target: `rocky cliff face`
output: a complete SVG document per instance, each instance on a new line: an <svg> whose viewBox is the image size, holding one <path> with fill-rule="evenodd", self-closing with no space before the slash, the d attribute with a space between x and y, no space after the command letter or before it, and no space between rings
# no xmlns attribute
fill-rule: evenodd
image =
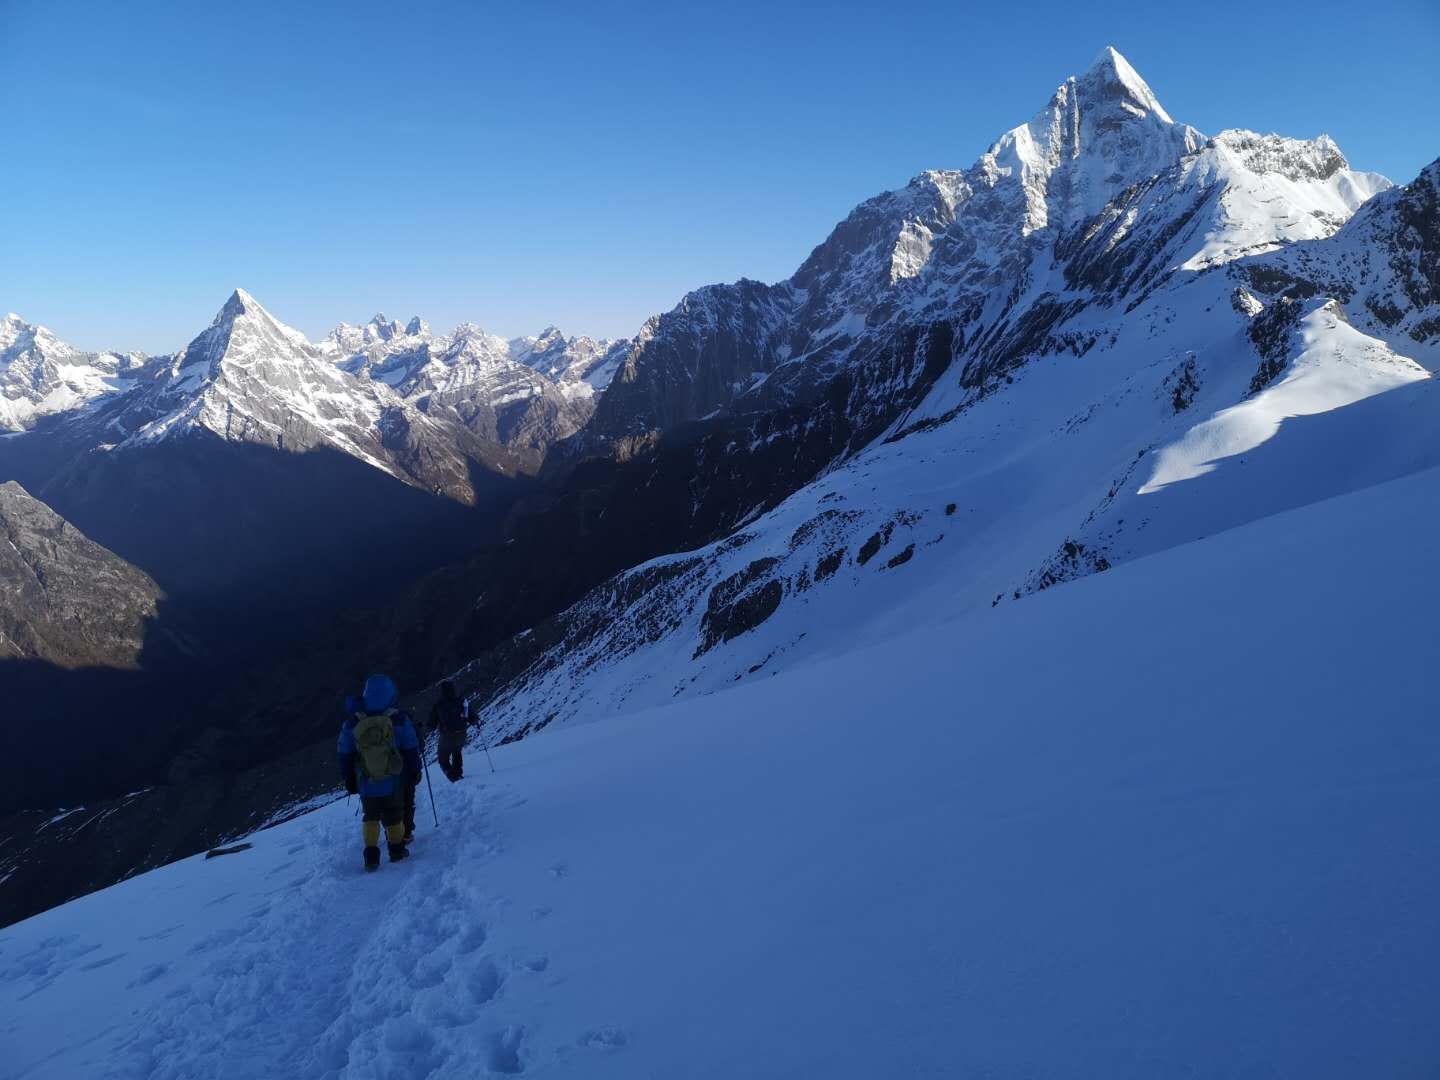
<svg viewBox="0 0 1440 1080"><path fill-rule="evenodd" d="M0 486L0 659L38 660L66 668L93 666L136 668L146 644L147 628L156 615L163 593L151 578L94 542L13 481Z"/></svg>

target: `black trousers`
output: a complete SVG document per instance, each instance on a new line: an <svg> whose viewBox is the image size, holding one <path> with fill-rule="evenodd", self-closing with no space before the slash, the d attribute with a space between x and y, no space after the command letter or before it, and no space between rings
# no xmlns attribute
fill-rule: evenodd
<svg viewBox="0 0 1440 1080"><path fill-rule="evenodd" d="M465 740L465 730L447 731L442 728L437 737L437 760L444 773L452 782L461 778L463 774L463 759L462 752Z"/></svg>
<svg viewBox="0 0 1440 1080"><path fill-rule="evenodd" d="M398 792L383 796L375 796L361 795L362 821L378 821L387 827L401 822L406 810Z"/></svg>
<svg viewBox="0 0 1440 1080"><path fill-rule="evenodd" d="M412 784L407 780L404 784L403 817L405 829L407 835L413 834L415 829L416 793L416 785Z"/></svg>

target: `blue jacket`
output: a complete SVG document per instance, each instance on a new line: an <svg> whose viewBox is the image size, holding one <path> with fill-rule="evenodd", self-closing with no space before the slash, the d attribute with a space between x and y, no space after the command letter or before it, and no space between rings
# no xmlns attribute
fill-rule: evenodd
<svg viewBox="0 0 1440 1080"><path fill-rule="evenodd" d="M404 761L405 771L401 775L375 779L357 776L357 749L354 737L354 729L359 718L357 713L347 716L341 726L337 746L342 780L349 784L352 778L358 778L359 793L363 796L388 796L394 794L402 781L413 785L419 781L422 771L418 742L413 723L408 713L396 709L392 717L396 745Z"/></svg>

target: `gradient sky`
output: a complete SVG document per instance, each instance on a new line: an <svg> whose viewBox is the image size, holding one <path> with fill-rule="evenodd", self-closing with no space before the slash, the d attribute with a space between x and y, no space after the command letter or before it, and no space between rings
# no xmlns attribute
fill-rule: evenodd
<svg viewBox="0 0 1440 1080"><path fill-rule="evenodd" d="M1067 75L1084 70L1102 45L1113 43L1146 78L1172 115L1209 133L1235 126L1307 137L1328 131L1355 165L1407 182L1440 151L1440 1L1375 0L1363 5L1295 0L1216 0L1185 7L1183 27L1172 5L1098 2L836 4L388 3L249 0L246 4L0 0L0 313L12 309L81 346L171 351L204 327L237 284L313 338L337 322L420 314L441 330L467 318L509 336L555 324L570 333L627 336L690 289L717 280L786 278L854 204L927 168L966 168L999 133L1028 119Z"/></svg>

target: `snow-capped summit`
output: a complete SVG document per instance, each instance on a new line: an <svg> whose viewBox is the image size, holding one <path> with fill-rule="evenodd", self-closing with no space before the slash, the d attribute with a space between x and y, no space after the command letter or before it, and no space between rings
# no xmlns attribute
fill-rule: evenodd
<svg viewBox="0 0 1440 1080"><path fill-rule="evenodd" d="M144 354L97 353L83 352L64 342L45 327L29 323L13 312L0 319L0 433L28 430L42 417L63 413L128 388L138 370L145 362Z"/></svg>
<svg viewBox="0 0 1440 1080"><path fill-rule="evenodd" d="M334 368L300 332L280 322L243 289L236 289L218 312L209 327L165 363L154 383L126 399L110 424L122 447L164 440L204 429L227 440L258 443L294 451L328 443L378 466L386 467L364 444L382 406L368 385Z"/></svg>
<svg viewBox="0 0 1440 1080"><path fill-rule="evenodd" d="M976 168L992 183L1005 176L1019 182L1026 203L1024 232L1075 224L1101 210L1109 200L1137 181L1163 170L1204 142L1204 137L1191 126L1174 122L1143 79L1118 51L1107 45L1084 75L1067 79L1033 120L1004 134L981 159Z"/></svg>
<svg viewBox="0 0 1440 1080"><path fill-rule="evenodd" d="M206 365L213 375L223 363L246 365L261 362L273 363L278 360L295 361L316 358L316 351L302 333L280 322L243 289L237 288L216 315L209 328L200 335L180 354L180 366L188 371L188 377L198 376L197 365Z"/></svg>
<svg viewBox="0 0 1440 1080"><path fill-rule="evenodd" d="M1081 81L1110 84L1120 88L1129 103L1130 108L1153 112L1165 123L1173 123L1172 119L1160 103L1147 83L1113 45L1107 45L1098 53Z"/></svg>
<svg viewBox="0 0 1440 1080"><path fill-rule="evenodd" d="M413 317L403 326L397 321L388 319L383 313L378 313L362 326L343 323L333 329L316 345L320 350L337 362L346 363L351 370L359 370L370 363L378 362L393 352L416 347L431 336L428 325L418 315Z"/></svg>
<svg viewBox="0 0 1440 1080"><path fill-rule="evenodd" d="M367 329L373 332L374 336L381 340L388 340L402 332L398 321L388 320L383 313L378 313L367 323Z"/></svg>
<svg viewBox="0 0 1440 1080"><path fill-rule="evenodd" d="M548 326L537 336L512 339L510 343L511 357L552 379L570 399L588 400L608 386L630 345L629 341L604 339L598 340L585 336L567 337L556 327Z"/></svg>
<svg viewBox="0 0 1440 1080"><path fill-rule="evenodd" d="M318 348L342 370L386 385L424 410L451 409L473 432L506 445L540 451L553 442L573 434L589 417L595 395L608 384L628 343L594 340L584 336L568 338L552 325L536 336L505 339L467 320L447 334L437 335L416 315L403 329L379 314L362 328L343 324L330 332Z"/></svg>
<svg viewBox="0 0 1440 1080"><path fill-rule="evenodd" d="M956 357L964 356L961 383L978 389L1039 350L1080 347L1096 338L1093 329L1060 329L1089 305L1129 304L1175 274L1198 272L1293 241L1328 237L1389 181L1351 168L1330 138L1303 141L1236 131L1211 138L1172 117L1133 65L1108 45L1084 73L1064 80L1033 118L1003 134L968 170L927 170L905 187L865 201L840 223L788 281L772 286L746 281L695 290L670 312L646 324L573 454L623 447L651 432L729 409L745 412L833 400L832 387L845 387L844 420L867 431L915 404L917 394Z"/></svg>
<svg viewBox="0 0 1440 1080"><path fill-rule="evenodd" d="M474 497L467 461L484 460L489 469L491 452L449 418L431 418L382 382L343 370L299 331L281 322L243 289L236 289L207 328L178 353L153 361L143 381L96 413L92 443L119 453L198 435L290 453L324 448L339 451L410 483L466 501Z"/></svg>

